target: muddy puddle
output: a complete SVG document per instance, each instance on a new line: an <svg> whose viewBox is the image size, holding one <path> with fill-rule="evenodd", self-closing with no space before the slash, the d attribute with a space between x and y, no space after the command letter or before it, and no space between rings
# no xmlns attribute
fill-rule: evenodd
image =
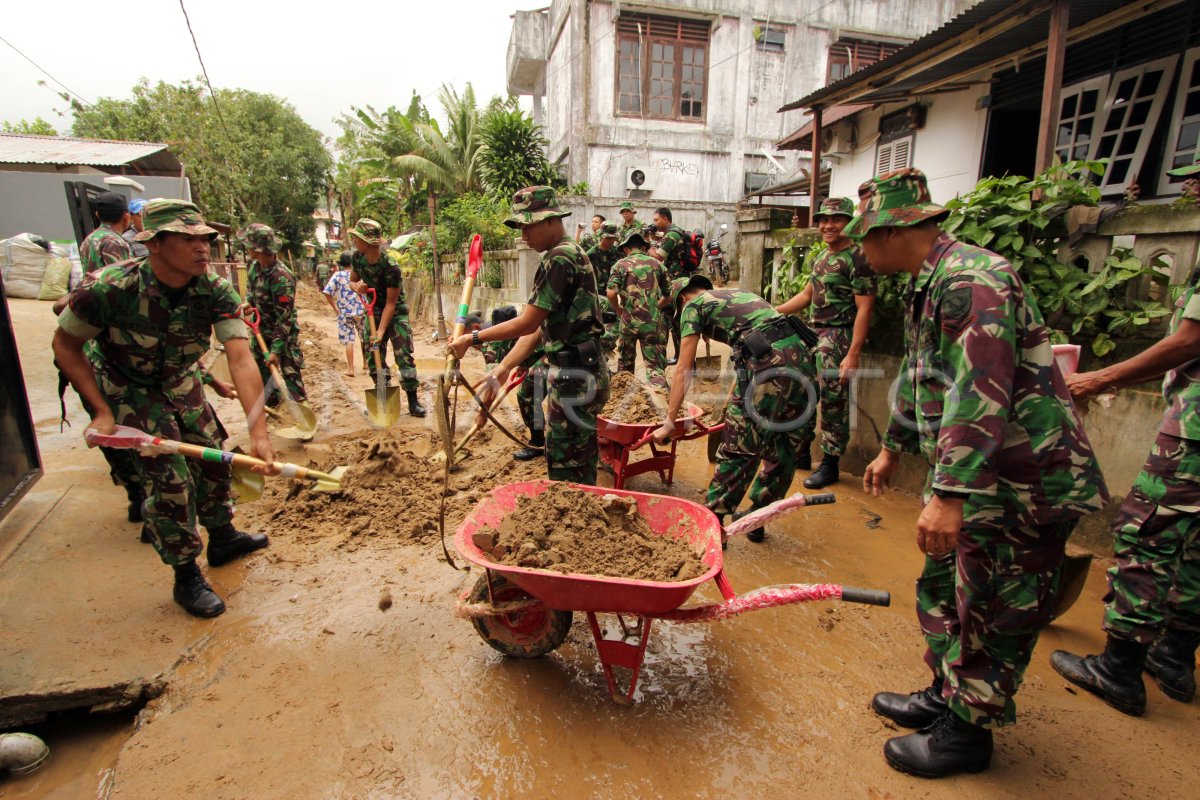
<svg viewBox="0 0 1200 800"><path fill-rule="evenodd" d="M216 621L197 623L195 639L168 676L169 688L131 723L50 734L53 760L37 781L0 781L0 797L119 798L662 797L775 797L816 793L839 798L1063 797L1188 796L1193 790L1199 711L1150 693L1150 720L1132 720L1064 689L1045 661L1051 648L1099 648L1100 567L1076 607L1044 635L1018 700L1020 725L998 734L993 770L986 774L926 784L887 768L880 749L897 731L870 712L868 702L876 690L910 691L928 684L911 594L922 560L911 539L918 508L911 497L867 498L850 482L836 485L837 504L808 508L770 525L764 544L734 539L725 554L726 574L738 592L780 583L829 581L893 592L893 608L873 608L826 602L759 611L717 624L654 623L633 706L611 703L585 616L578 614L564 644L544 659L507 659L489 647L454 607L481 574L453 569L443 561L440 539L427 525L440 503L442 468L432 457L431 421L406 418L386 436L354 419L352 404L330 412L332 422L309 447L287 446L297 460L358 465L377 442L397 483L365 479L340 499L314 499L309 491L273 482L262 500L240 509L240 522L271 534L272 545L221 582L230 610ZM449 536L482 494L498 483L541 478L544 464L512 462L513 443L495 434L472 445L469 459L450 477L446 524ZM636 477L626 488L701 500L712 471L701 439L680 444L674 486L664 488L653 473ZM309 371L342 367L331 319L320 319ZM441 356L419 332L418 363L440 367ZM698 589L693 602L718 602L719 594L711 582ZM610 634L617 630L615 618L601 617ZM726 388L712 380L718 403Z"/></svg>

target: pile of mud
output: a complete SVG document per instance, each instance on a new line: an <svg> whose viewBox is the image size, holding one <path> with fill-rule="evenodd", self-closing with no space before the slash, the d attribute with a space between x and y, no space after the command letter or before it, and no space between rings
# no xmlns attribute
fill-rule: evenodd
<svg viewBox="0 0 1200 800"><path fill-rule="evenodd" d="M366 545L379 547L437 540L444 468L428 457L441 449L430 432L373 431L335 438L319 446L309 445L317 468L327 471L337 465L348 466L341 493L316 492L308 483L272 479L260 500L239 510L260 522L265 532L296 544L355 550ZM448 539L474 504L494 485L544 477L544 463L490 457L470 459L452 473L446 491L446 530Z"/></svg>
<svg viewBox="0 0 1200 800"><path fill-rule="evenodd" d="M686 541L654 534L639 513L634 498L612 495L601 496L556 483L544 493L520 498L516 509L505 517L498 529L485 529L476 535L476 543L499 563L529 568L539 568L562 572L664 582L684 581L702 575L706 569L698 552Z"/></svg>
<svg viewBox="0 0 1200 800"><path fill-rule="evenodd" d="M611 377L609 399L599 416L613 421L626 424L652 424L662 422L666 408L657 403L648 386L640 381L634 374L627 372L616 372Z"/></svg>

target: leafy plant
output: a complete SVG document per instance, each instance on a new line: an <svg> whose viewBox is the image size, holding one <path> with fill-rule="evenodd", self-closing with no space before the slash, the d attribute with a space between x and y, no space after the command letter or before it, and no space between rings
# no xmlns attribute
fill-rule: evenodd
<svg viewBox="0 0 1200 800"><path fill-rule="evenodd" d="M1101 357L1111 352L1115 346L1110 334L1125 335L1171 313L1162 302L1135 297L1148 280L1164 284L1165 276L1144 264L1127 250L1116 249L1093 275L1084 264L1061 261L1068 235L1067 214L1073 206L1097 206L1101 194L1089 176L1104 174L1105 162L1072 161L1049 169L1032 179L1021 176L991 177L981 180L973 191L945 204L952 212L942 227L962 240L989 249L1012 263L1033 295L1051 331L1052 341L1065 342L1072 336L1089 342L1093 353Z"/></svg>
<svg viewBox="0 0 1200 800"><path fill-rule="evenodd" d="M507 199L520 189L531 185L552 184L557 178L557 174L547 160L545 150L548 144L540 126L527 114L520 109L514 100L494 105L483 116L480 135L483 147L480 152L480 173L490 192L499 197Z"/></svg>
<svg viewBox="0 0 1200 800"><path fill-rule="evenodd" d="M438 215L439 251L444 252L465 251L475 233L482 235L484 250L495 250L512 249L514 240L514 231L503 224L509 213L508 201L490 195L471 193L456 198L441 208Z"/></svg>

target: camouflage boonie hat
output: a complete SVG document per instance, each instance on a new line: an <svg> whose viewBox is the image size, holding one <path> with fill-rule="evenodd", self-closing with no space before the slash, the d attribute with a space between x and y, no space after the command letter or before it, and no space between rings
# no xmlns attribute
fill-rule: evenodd
<svg viewBox="0 0 1200 800"><path fill-rule="evenodd" d="M843 231L844 235L857 239L864 238L869 231L879 227L909 227L930 219L937 220L944 219L949 213L948 209L932 203L924 173L914 167L882 174L872 180L873 189L865 208L851 220Z"/></svg>
<svg viewBox="0 0 1200 800"><path fill-rule="evenodd" d="M365 244L372 245L380 245L382 242L382 227L380 223L370 218L360 218L350 232L353 235L362 240Z"/></svg>
<svg viewBox="0 0 1200 800"><path fill-rule="evenodd" d="M1168 175L1176 177L1186 177L1200 173L1200 147L1198 147L1192 164L1166 171Z"/></svg>
<svg viewBox="0 0 1200 800"><path fill-rule="evenodd" d="M854 203L849 198L841 197L828 197L822 201L817 213L813 215L814 221L819 220L823 217L836 216L844 216L848 218L853 218L856 214L856 208Z"/></svg>
<svg viewBox="0 0 1200 800"><path fill-rule="evenodd" d="M618 236L618 226L615 224L606 222L601 225L599 232L600 238L614 238Z"/></svg>
<svg viewBox="0 0 1200 800"><path fill-rule="evenodd" d="M712 282L706 276L699 274L693 274L693 275L677 278L670 283L669 290L670 305L674 306L677 304L681 294L691 288L698 287L708 290L714 289Z"/></svg>
<svg viewBox="0 0 1200 800"><path fill-rule="evenodd" d="M206 235L214 239L219 231L206 225L199 208L193 203L181 200L160 198L150 200L143 210L143 230L135 235L134 240L138 242L148 241L161 232L178 233L193 235Z"/></svg>
<svg viewBox="0 0 1200 800"><path fill-rule="evenodd" d="M621 203L619 207L619 211L630 211L636 214L636 209L633 202L629 201L626 201Z"/></svg>
<svg viewBox="0 0 1200 800"><path fill-rule="evenodd" d="M246 247L251 250L266 252L274 254L278 253L281 246L281 241L273 229L263 223L252 223L239 234L239 238Z"/></svg>
<svg viewBox="0 0 1200 800"><path fill-rule="evenodd" d="M516 228L550 219L569 216L571 212L563 209L559 205L555 190L548 186L531 186L520 190L513 195L511 206L511 216L503 222L507 227Z"/></svg>
<svg viewBox="0 0 1200 800"><path fill-rule="evenodd" d="M634 246L635 242L645 247L649 245L649 243L640 231L632 231L620 242L617 244L618 248L622 248L630 246Z"/></svg>

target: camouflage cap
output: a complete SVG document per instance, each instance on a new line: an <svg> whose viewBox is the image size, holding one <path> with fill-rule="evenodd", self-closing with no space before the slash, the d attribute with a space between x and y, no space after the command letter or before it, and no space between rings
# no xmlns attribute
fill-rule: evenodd
<svg viewBox="0 0 1200 800"><path fill-rule="evenodd" d="M1192 164L1166 171L1168 175L1176 177L1188 177L1200 173L1200 147L1198 147Z"/></svg>
<svg viewBox="0 0 1200 800"><path fill-rule="evenodd" d="M629 201L626 201L621 203L619 207L619 211L630 211L635 214L637 213L633 202Z"/></svg>
<svg viewBox="0 0 1200 800"><path fill-rule="evenodd" d="M914 168L905 168L875 177L872 182L873 190L864 209L849 222L843 232L847 236L857 239L863 238L870 230L881 227L909 227L924 221L944 219L949 213L948 209L932 203L924 172Z"/></svg>
<svg viewBox="0 0 1200 800"><path fill-rule="evenodd" d="M699 273L674 279L669 286L669 291L670 305L675 306L677 303L682 293L692 288L698 287L706 290L710 290L714 288L712 282L705 276Z"/></svg>
<svg viewBox="0 0 1200 800"><path fill-rule="evenodd" d="M272 228L262 223L252 223L239 234L239 238L246 247L251 250L275 254L279 252L281 245L280 239Z"/></svg>
<svg viewBox="0 0 1200 800"><path fill-rule="evenodd" d="M161 232L178 233L193 235L206 235L214 239L219 231L206 225L199 208L194 204L183 200L158 198L149 201L143 209L143 230L135 235L134 240L138 242L148 241Z"/></svg>
<svg viewBox="0 0 1200 800"><path fill-rule="evenodd" d="M571 212L561 208L558 202L555 190L548 186L531 186L520 190L513 195L512 201L511 216L503 223L512 228L518 228L548 219L569 216Z"/></svg>
<svg viewBox="0 0 1200 800"><path fill-rule="evenodd" d="M365 244L372 245L381 245L383 238L383 231L382 226L378 221L368 218L360 218L350 232L353 235L362 240Z"/></svg>
<svg viewBox="0 0 1200 800"><path fill-rule="evenodd" d="M813 215L814 221L819 220L823 217L836 216L844 216L848 218L853 218L856 213L856 208L854 203L849 198L841 197L828 197L823 200L817 213Z"/></svg>
<svg viewBox="0 0 1200 800"><path fill-rule="evenodd" d="M618 226L615 224L606 222L601 225L599 232L600 238L614 238L618 236Z"/></svg>
<svg viewBox="0 0 1200 800"><path fill-rule="evenodd" d="M631 231L618 245L619 248L634 246L648 247L649 243L640 231Z"/></svg>

